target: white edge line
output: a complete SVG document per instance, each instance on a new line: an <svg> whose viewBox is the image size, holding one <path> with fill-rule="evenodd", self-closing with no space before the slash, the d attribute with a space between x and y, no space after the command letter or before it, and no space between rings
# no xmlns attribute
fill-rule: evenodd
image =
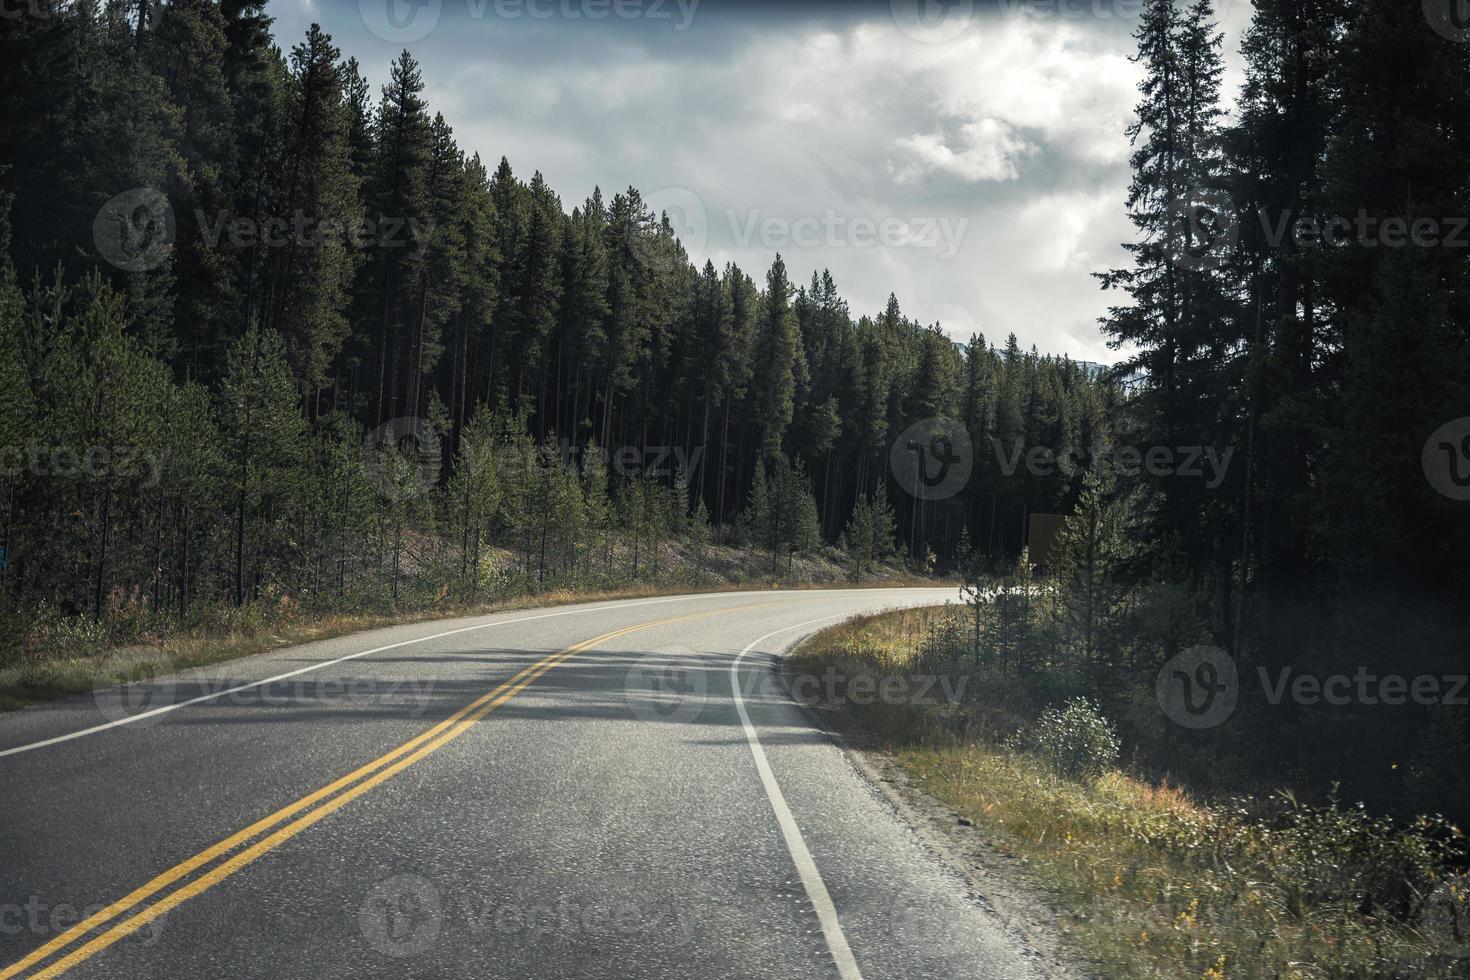
<svg viewBox="0 0 1470 980"><path fill-rule="evenodd" d="M470 626L383 646L321 662L270 677L163 706L132 716L36 742L0 750L0 758L18 754L65 742L243 691L388 650L431 641L463 633L543 619L598 611L704 598L732 597L755 594L771 594L766 591L723 593L700 593L635 601L614 601L613 605L598 605ZM859 591L871 592L876 590L849 589L845 590L787 590L780 594L817 596Z"/></svg>
<svg viewBox="0 0 1470 980"><path fill-rule="evenodd" d="M841 980L862 980L862 975L839 921L834 903L773 773L756 731L750 719L740 692L739 668L742 658L758 645L773 636L829 620L849 618L855 614L850 612L811 620L771 632L752 642L739 653L731 664L730 671L733 698L763 786L774 812L790 855L796 867L809 900L818 918L822 932Z"/></svg>

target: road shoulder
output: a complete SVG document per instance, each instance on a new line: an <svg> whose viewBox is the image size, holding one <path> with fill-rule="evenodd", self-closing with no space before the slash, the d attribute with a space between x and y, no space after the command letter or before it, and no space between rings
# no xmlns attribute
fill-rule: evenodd
<svg viewBox="0 0 1470 980"><path fill-rule="evenodd" d="M900 822L912 832L924 851L960 881L966 897L1004 932L1014 938L1046 976L1067 980L1093 976L1077 956L1065 948L1061 939L1065 926L1065 914L1025 869L1025 861L998 848L974 824L921 789L894 756L880 746L843 708L806 703L792 696L792 702L814 726L831 739L871 791L886 804ZM786 650L770 667L790 696L790 675Z"/></svg>

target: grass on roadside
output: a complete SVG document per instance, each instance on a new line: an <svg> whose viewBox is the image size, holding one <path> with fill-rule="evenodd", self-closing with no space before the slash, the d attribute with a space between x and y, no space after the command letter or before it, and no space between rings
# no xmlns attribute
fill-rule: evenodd
<svg viewBox="0 0 1470 980"><path fill-rule="evenodd" d="M554 589L478 603L463 603L441 598L420 607L395 611L313 612L304 610L277 593L242 610L224 606L208 610L198 623L180 627L128 623L135 605L126 598L112 607L103 622L75 616L46 626L32 646L34 651L11 663L0 665L0 711L16 710L27 705L85 693L119 683L140 681L162 674L229 661L280 648L384 627L431 620L589 602L702 592L730 592L769 588L794 589L847 588L854 583L839 580L795 582L759 580L752 581L647 583L600 589ZM944 584L933 579L895 575L870 587L932 586Z"/></svg>
<svg viewBox="0 0 1470 980"><path fill-rule="evenodd" d="M284 647L385 627L434 619L508 611L524 608L664 594L650 586L593 593L552 592L472 605L448 604L406 612L307 613L281 602L261 603L247 613L223 609L193 626L147 634L121 646L107 643L105 627L95 637L85 632L69 642L57 640L46 654L26 657L20 663L0 669L0 711L13 710L32 704L83 693L118 683L144 680L156 675L233 660Z"/></svg>
<svg viewBox="0 0 1470 980"><path fill-rule="evenodd" d="M1066 938L1107 978L1181 978L1449 977L1470 975L1467 895L1449 872L1445 829L1426 821L1405 829L1353 808L1297 806L1288 796L1207 806L1178 787L1152 785L1110 768L1097 778L1064 779L1032 751L1019 748L1038 708L1017 678L976 666L943 641L956 633L955 610L921 609L866 617L823 631L794 651L789 667L794 674L947 674L953 688L966 678L962 696L952 702L923 706L839 699L854 722L881 742L926 792L974 822L996 845L1024 859L1064 910Z"/></svg>

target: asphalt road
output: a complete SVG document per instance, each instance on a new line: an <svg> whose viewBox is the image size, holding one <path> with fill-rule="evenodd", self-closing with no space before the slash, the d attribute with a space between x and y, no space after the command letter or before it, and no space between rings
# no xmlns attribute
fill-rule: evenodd
<svg viewBox="0 0 1470 980"><path fill-rule="evenodd" d="M971 898L827 737L814 728L770 666L798 638L853 613L951 599L944 589L730 593L601 603L396 627L292 648L0 717L0 976L157 977L692 978L1031 977L1038 961Z"/></svg>

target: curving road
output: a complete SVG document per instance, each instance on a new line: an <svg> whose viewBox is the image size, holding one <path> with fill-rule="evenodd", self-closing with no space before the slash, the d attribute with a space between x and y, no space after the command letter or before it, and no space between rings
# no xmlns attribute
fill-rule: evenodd
<svg viewBox="0 0 1470 980"><path fill-rule="evenodd" d="M305 645L0 717L0 977L356 977L741 978L1026 977L1040 972L1037 958L974 900L793 701L770 665L799 638L853 613L948 600L950 591L912 589L728 593L608 602L403 626Z"/></svg>

